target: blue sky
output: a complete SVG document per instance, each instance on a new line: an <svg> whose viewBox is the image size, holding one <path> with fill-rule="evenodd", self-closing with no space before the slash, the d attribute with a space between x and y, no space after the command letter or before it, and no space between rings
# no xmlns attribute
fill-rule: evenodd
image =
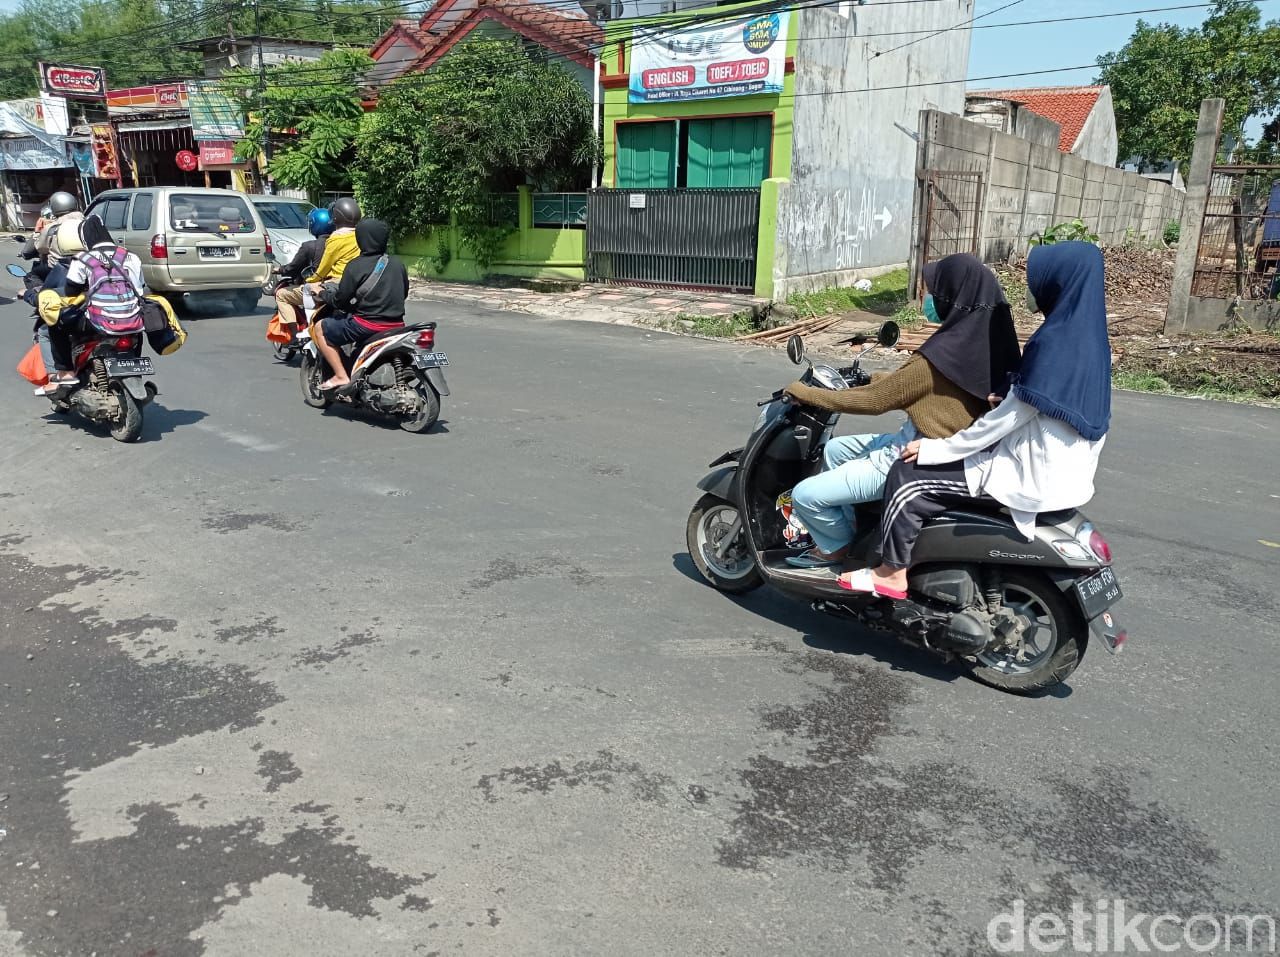
<svg viewBox="0 0 1280 957"><path fill-rule="evenodd" d="M1186 27L1200 25L1210 10L1204 8L1084 21L974 30L969 77L980 77L1092 63L1099 55L1121 49L1141 18L1153 23L1167 22ZM1127 11L1182 5L1196 0L1077 0L1069 4L1058 0L1022 0L1005 10L978 21L975 25ZM978 86L1047 86L1087 84L1095 74L1085 70L974 84ZM1010 0L977 0L977 17L1006 5ZM1269 0L1259 3L1265 19L1280 17L1280 2Z"/></svg>

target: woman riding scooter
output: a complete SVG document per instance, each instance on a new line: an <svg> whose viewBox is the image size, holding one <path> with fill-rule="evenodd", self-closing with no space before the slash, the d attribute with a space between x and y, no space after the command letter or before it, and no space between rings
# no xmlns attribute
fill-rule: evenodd
<svg viewBox="0 0 1280 957"><path fill-rule="evenodd" d="M1018 367L1020 352L1011 312L995 275L974 256L960 253L924 267L926 320L941 326L904 366L866 386L841 392L794 383L784 391L795 399L826 410L861 415L878 415L897 410L905 411L909 419L897 433L855 435L831 440L824 449L824 471L799 483L791 494L795 513L812 538L816 547L786 560L796 568L816 568L841 565L855 536L852 505L880 498L887 474L907 444L921 435L933 439L946 438L969 426L989 408L988 397L1007 391L1010 376Z"/></svg>
<svg viewBox="0 0 1280 957"><path fill-rule="evenodd" d="M909 444L890 473L885 492L886 507L881 522L881 566L845 574L839 582L845 589L905 600L914 545L926 521L946 510L980 500L1005 505L1023 537L1032 541L1038 513L1078 508L1093 498L1095 473L1110 423L1111 355L1107 327L1103 255L1097 246L1081 241L1037 247L1028 258L1027 275L1030 303L1047 318L1028 342L1021 367L1004 402L969 428L949 438L916 440Z"/></svg>

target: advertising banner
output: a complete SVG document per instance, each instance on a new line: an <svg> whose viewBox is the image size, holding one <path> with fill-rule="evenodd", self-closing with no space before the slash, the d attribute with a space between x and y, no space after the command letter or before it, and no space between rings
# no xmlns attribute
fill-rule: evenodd
<svg viewBox="0 0 1280 957"><path fill-rule="evenodd" d="M187 94L193 135L196 142L237 140L243 138L243 119L239 107L229 98L219 90L216 83L187 81Z"/></svg>
<svg viewBox="0 0 1280 957"><path fill-rule="evenodd" d="M782 93L785 74L787 29L787 14L770 13L721 24L694 28L676 26L664 30L649 26L637 26L633 31L630 68L629 101L633 103L670 102L760 94Z"/></svg>
<svg viewBox="0 0 1280 957"><path fill-rule="evenodd" d="M206 141L199 144L199 154L198 158L201 169L224 168L240 165L247 165L237 161L235 157L235 143L228 141Z"/></svg>
<svg viewBox="0 0 1280 957"><path fill-rule="evenodd" d="M65 149L63 137L47 134L39 117L39 101L35 100L33 106L31 101L16 101L0 102L0 143L0 170L34 170L64 168L70 165Z"/></svg>
<svg viewBox="0 0 1280 957"><path fill-rule="evenodd" d="M108 106L114 110L134 110L141 111L178 110L188 107L186 86L179 84L156 85L110 90L107 94Z"/></svg>
<svg viewBox="0 0 1280 957"><path fill-rule="evenodd" d="M95 124L90 127L93 152L97 177L103 179L117 179L119 175L119 167L110 124Z"/></svg>
<svg viewBox="0 0 1280 957"><path fill-rule="evenodd" d="M40 99L42 119L46 132L55 135L64 136L69 135L70 127L67 100L60 96L43 94Z"/></svg>
<svg viewBox="0 0 1280 957"><path fill-rule="evenodd" d="M106 95L106 84L104 71L100 68L46 63L39 63L42 90L46 93L73 98L103 100Z"/></svg>

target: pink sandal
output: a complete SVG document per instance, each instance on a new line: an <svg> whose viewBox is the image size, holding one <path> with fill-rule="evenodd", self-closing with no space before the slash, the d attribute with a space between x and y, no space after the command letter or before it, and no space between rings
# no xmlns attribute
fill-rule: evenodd
<svg viewBox="0 0 1280 957"><path fill-rule="evenodd" d="M907 599L908 595L906 591L899 591L885 587L875 582L870 569L864 568L838 576L838 583L841 588L857 593L872 594L898 601Z"/></svg>

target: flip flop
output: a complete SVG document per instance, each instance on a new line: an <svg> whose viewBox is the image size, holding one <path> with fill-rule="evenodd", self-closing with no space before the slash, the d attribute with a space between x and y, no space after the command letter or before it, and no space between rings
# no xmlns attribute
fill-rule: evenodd
<svg viewBox="0 0 1280 957"><path fill-rule="evenodd" d="M801 569L813 569L840 566L844 559L826 559L819 557L814 549L810 549L798 555L787 556L785 560L788 565Z"/></svg>
<svg viewBox="0 0 1280 957"><path fill-rule="evenodd" d="M855 593L870 594L899 601L907 599L908 595L906 591L897 591L877 584L874 580L870 569L864 568L839 576L838 583L841 588Z"/></svg>
<svg viewBox="0 0 1280 957"><path fill-rule="evenodd" d="M321 392L336 391L346 387L350 385L350 382L342 383L335 383L330 379L322 383L319 388Z"/></svg>
<svg viewBox="0 0 1280 957"><path fill-rule="evenodd" d="M337 387L334 391L339 396L348 396L357 391L359 381L353 379Z"/></svg>

